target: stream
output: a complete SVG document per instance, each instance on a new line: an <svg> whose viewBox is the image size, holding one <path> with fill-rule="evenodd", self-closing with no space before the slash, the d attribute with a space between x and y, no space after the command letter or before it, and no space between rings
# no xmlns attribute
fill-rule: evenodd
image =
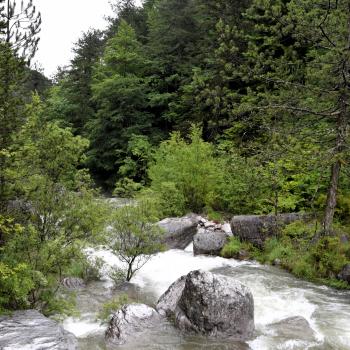
<svg viewBox="0 0 350 350"><path fill-rule="evenodd" d="M104 339L105 326L96 321L96 316L103 303L116 296L123 293L128 295L132 301L144 303L154 306L157 300L177 278L193 270L200 269L215 273L233 277L249 287L254 295L255 310L256 338L246 343L225 342L218 339L208 339L204 337L184 335L166 320L155 329L144 330L142 336L115 349L129 349L189 350L200 349L227 350L283 350L302 350L306 349L319 350L350 350L350 291L338 291L324 286L320 286L297 279L281 269L252 262L244 262L216 257L194 256L190 245L186 250L172 250L158 254L139 271L130 284L126 284L121 290L113 290L111 281L106 278L102 281L92 283L77 293L77 307L81 314L79 318L68 318L62 323L65 329L75 334L79 338L80 350L105 350L110 348L106 346ZM316 341L309 343L295 339L283 339L270 331L267 325L292 316L304 316L316 333ZM90 255L102 257L109 266L118 265L118 259L110 252L105 250L90 251Z"/></svg>

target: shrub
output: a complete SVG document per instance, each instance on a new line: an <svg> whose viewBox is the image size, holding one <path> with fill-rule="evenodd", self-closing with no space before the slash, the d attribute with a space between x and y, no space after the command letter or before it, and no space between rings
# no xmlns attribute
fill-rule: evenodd
<svg viewBox="0 0 350 350"><path fill-rule="evenodd" d="M223 248L220 255L226 258L237 258L238 255L242 247L242 244L238 237L231 237L230 236L229 241Z"/></svg>
<svg viewBox="0 0 350 350"><path fill-rule="evenodd" d="M283 235L291 238L302 239L311 239L315 234L315 225L307 223L303 221L299 220L292 223L284 227L282 231Z"/></svg>
<svg viewBox="0 0 350 350"><path fill-rule="evenodd" d="M128 303L129 300L127 295L125 294L121 294L121 295L103 304L102 308L98 314L97 318L103 323L108 322L112 314L117 311L123 306Z"/></svg>
<svg viewBox="0 0 350 350"><path fill-rule="evenodd" d="M190 137L190 141L186 142L177 132L173 133L170 140L163 142L155 154L155 161L149 170L149 176L151 180L151 190L158 196L161 203L166 203L166 208L165 210L168 215L175 215L184 214L186 210L200 213L206 205L210 205L209 201L212 196L216 182L221 175L223 169L218 169L217 161L214 157L214 150L212 145L201 140L201 130L196 127L192 127Z"/></svg>
<svg viewBox="0 0 350 350"><path fill-rule="evenodd" d="M155 209L151 202L138 201L135 205L130 205L116 209L114 215L113 220L109 234L109 246L125 266L126 281L130 281L134 274L144 266L152 257L156 253L162 250L161 238L163 233L162 229L156 224L158 220L157 214Z"/></svg>

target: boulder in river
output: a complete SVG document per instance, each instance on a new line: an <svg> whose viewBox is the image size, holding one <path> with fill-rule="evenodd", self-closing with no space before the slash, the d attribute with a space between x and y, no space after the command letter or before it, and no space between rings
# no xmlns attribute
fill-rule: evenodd
<svg viewBox="0 0 350 350"><path fill-rule="evenodd" d="M196 234L193 239L193 245L194 255L213 255L218 256L224 246L227 242L229 237L227 233L223 231L217 231L200 228Z"/></svg>
<svg viewBox="0 0 350 350"><path fill-rule="evenodd" d="M182 330L188 331L210 336L216 336L226 338L231 338L237 340L246 340L250 338L254 331L254 303L252 294L248 288L239 282L230 277L215 275L209 272L199 270L191 272L186 276L176 281L159 300L157 308L175 319L175 325Z"/></svg>
<svg viewBox="0 0 350 350"><path fill-rule="evenodd" d="M313 342L317 339L314 331L311 327L308 321L304 317L298 316L294 317L290 317L269 325L268 329L273 331L275 335L286 340L299 340L307 342Z"/></svg>
<svg viewBox="0 0 350 350"><path fill-rule="evenodd" d="M80 278L72 277L65 277L61 282L62 286L63 286L68 289L72 290L84 288L86 286L84 280Z"/></svg>
<svg viewBox="0 0 350 350"><path fill-rule="evenodd" d="M66 331L56 322L44 316L35 310L27 310L25 311L15 311L12 315L0 317L0 349L13 350L27 349L34 350L41 350L45 349L56 350L74 350L78 349L78 342L74 335Z"/></svg>
<svg viewBox="0 0 350 350"><path fill-rule="evenodd" d="M266 239L278 235L283 227L295 221L300 220L305 218L305 215L296 213L290 213L292 214L268 215L248 215L234 216L231 221L231 228L234 236L238 237L243 241L247 241L260 248L262 248Z"/></svg>
<svg viewBox="0 0 350 350"><path fill-rule="evenodd" d="M118 345L126 343L129 339L135 337L143 332L147 328L155 327L159 324L161 317L156 310L146 305L142 304L129 304L124 306L114 314L110 322L107 330L105 335L107 341L111 342Z"/></svg>
<svg viewBox="0 0 350 350"><path fill-rule="evenodd" d="M175 314L175 310L177 306L177 304L181 296L185 286L186 276L182 276L171 285L168 289L160 298L157 303L156 309L161 315L171 317Z"/></svg>
<svg viewBox="0 0 350 350"><path fill-rule="evenodd" d="M159 222L158 225L165 231L164 235L163 242L168 249L185 249L192 241L193 237L197 231L197 227L199 219L196 215L189 215L184 217L178 218L167 218Z"/></svg>
<svg viewBox="0 0 350 350"><path fill-rule="evenodd" d="M339 279L343 281L345 281L349 283L350 285L350 264L346 264L343 268L341 272L339 273L338 278Z"/></svg>

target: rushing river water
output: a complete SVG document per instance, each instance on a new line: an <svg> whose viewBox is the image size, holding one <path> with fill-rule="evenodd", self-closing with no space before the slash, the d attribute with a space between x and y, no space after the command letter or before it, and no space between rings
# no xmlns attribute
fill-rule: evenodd
<svg viewBox="0 0 350 350"><path fill-rule="evenodd" d="M101 326L96 319L96 314L104 302L121 293L127 293L133 301L154 305L161 294L179 277L193 270L201 269L224 275L231 276L250 287L254 297L255 309L256 337L246 344L242 343L223 342L219 340L210 340L203 337L189 336L183 334L166 321L158 325L156 329L150 329L144 332L142 336L125 345L116 348L123 350L149 349L180 350L208 349L219 350L280 350L302 350L306 349L319 350L350 350L350 292L343 292L312 284L295 278L289 274L279 269L250 262L243 262L216 257L194 256L190 246L185 251L177 250L172 250L156 255L132 280L133 284L126 285L122 291L114 291L111 287L111 281L96 282L91 284L85 289L78 292L78 307L81 313L81 317L76 319L70 318L64 321L64 327L79 337L80 346L81 350L105 350L104 334L105 326ZM308 343L295 339L284 339L271 332L266 325L292 316L302 316L306 318L316 333L317 339L312 343ZM110 252L101 250L91 253L95 256L101 257L111 266L118 264L118 260Z"/></svg>

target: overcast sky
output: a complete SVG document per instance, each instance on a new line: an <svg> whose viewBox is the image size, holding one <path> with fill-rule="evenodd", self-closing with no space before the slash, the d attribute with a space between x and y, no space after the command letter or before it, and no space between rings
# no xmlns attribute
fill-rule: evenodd
<svg viewBox="0 0 350 350"><path fill-rule="evenodd" d="M47 76L55 72L57 66L66 65L72 57L72 51L73 43L76 42L83 32L90 28L96 28L103 29L106 25L106 21L102 18L112 12L108 0L34 0L34 3L42 15L42 27L40 36L41 40L39 46L39 50L34 60L39 62L43 67Z"/></svg>

